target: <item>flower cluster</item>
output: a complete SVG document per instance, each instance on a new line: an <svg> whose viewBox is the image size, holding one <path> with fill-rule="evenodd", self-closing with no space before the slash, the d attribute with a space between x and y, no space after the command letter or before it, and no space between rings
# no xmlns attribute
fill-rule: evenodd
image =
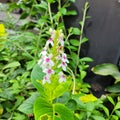
<svg viewBox="0 0 120 120"><path fill-rule="evenodd" d="M59 83L67 81L66 80L66 78L63 72L64 71L66 71L67 63L69 63L68 58L67 60L67 55L65 54L63 49L64 45L64 41L63 38L64 36L61 30L56 30L50 29L50 31L49 31L51 35L51 36L47 41L45 46L41 52L40 55L40 60L38 62L39 66L40 64L42 68L42 70L45 74L43 79L43 83L44 85L47 81L47 83L51 83L51 76L54 74L58 74L59 78Z"/></svg>

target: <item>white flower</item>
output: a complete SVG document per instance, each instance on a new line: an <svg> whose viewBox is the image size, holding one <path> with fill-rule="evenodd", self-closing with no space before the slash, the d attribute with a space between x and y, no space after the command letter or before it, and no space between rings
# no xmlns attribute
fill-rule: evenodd
<svg viewBox="0 0 120 120"><path fill-rule="evenodd" d="M44 78L42 82L44 85L47 81L49 84L51 83L50 78L49 76L44 76Z"/></svg>
<svg viewBox="0 0 120 120"><path fill-rule="evenodd" d="M42 68L44 69L45 68L52 68L50 67L54 66L54 62L52 60L52 54L49 55L44 57L43 60Z"/></svg>
<svg viewBox="0 0 120 120"><path fill-rule="evenodd" d="M66 78L64 74L62 73L64 72L60 72L59 75L60 76L59 83L66 82Z"/></svg>
<svg viewBox="0 0 120 120"><path fill-rule="evenodd" d="M63 47L64 46L64 42L63 38L60 37L58 40L60 45Z"/></svg>
<svg viewBox="0 0 120 120"><path fill-rule="evenodd" d="M39 61L38 60L38 65L43 64L41 63L45 60L44 59L48 53L47 53L46 49L43 49L40 54L41 57Z"/></svg>
<svg viewBox="0 0 120 120"><path fill-rule="evenodd" d="M52 47L54 45L53 40L53 39L54 38L50 37L47 42L46 44L46 48L50 43L51 45Z"/></svg>
<svg viewBox="0 0 120 120"><path fill-rule="evenodd" d="M68 63L69 63L68 58L67 60L67 55L64 53L62 53L62 61Z"/></svg>
<svg viewBox="0 0 120 120"><path fill-rule="evenodd" d="M44 69L43 72L47 74L46 75L50 77L52 73L53 74L54 74L54 70L50 69Z"/></svg>
<svg viewBox="0 0 120 120"><path fill-rule="evenodd" d="M58 65L58 68L62 67L62 70L65 71L66 71L67 64L64 62L62 62L62 63Z"/></svg>

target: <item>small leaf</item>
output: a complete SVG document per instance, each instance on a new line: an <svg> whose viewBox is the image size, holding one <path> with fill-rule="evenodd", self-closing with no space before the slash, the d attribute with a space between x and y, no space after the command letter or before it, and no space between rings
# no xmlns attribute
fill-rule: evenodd
<svg viewBox="0 0 120 120"><path fill-rule="evenodd" d="M77 12L74 10L70 10L65 14L69 16L70 15L77 15Z"/></svg>
<svg viewBox="0 0 120 120"><path fill-rule="evenodd" d="M81 62L93 62L93 59L89 57L83 57L85 58L81 58L80 61Z"/></svg>
<svg viewBox="0 0 120 120"><path fill-rule="evenodd" d="M107 108L103 105L102 104L102 109L103 109L107 116L108 118L109 116L109 112L108 108Z"/></svg>
<svg viewBox="0 0 120 120"><path fill-rule="evenodd" d="M72 28L72 34L75 35L80 35L81 32L79 28L74 28L76 27Z"/></svg>
<svg viewBox="0 0 120 120"><path fill-rule="evenodd" d="M119 120L118 116L114 115L112 115L111 118L111 120Z"/></svg>
<svg viewBox="0 0 120 120"><path fill-rule="evenodd" d="M56 1L54 0L48 0L49 3L54 3Z"/></svg>
<svg viewBox="0 0 120 120"><path fill-rule="evenodd" d="M68 11L64 8L62 8L59 10L61 14L65 15L67 12Z"/></svg>
<svg viewBox="0 0 120 120"><path fill-rule="evenodd" d="M70 41L71 45L75 46L79 46L79 41L75 39L71 39Z"/></svg>
<svg viewBox="0 0 120 120"><path fill-rule="evenodd" d="M112 97L108 96L107 95L108 100L114 105L115 105L115 103Z"/></svg>
<svg viewBox="0 0 120 120"><path fill-rule="evenodd" d="M5 70L3 69L14 68L20 66L20 63L18 61L14 61L14 62L8 64L2 69Z"/></svg>
<svg viewBox="0 0 120 120"><path fill-rule="evenodd" d="M88 38L84 37L83 37L81 41L81 45L82 44L88 41Z"/></svg>
<svg viewBox="0 0 120 120"><path fill-rule="evenodd" d="M91 117L95 120L107 120L105 118L101 116L94 115Z"/></svg>
<svg viewBox="0 0 120 120"><path fill-rule="evenodd" d="M118 103L116 104L114 110L120 109L120 102L116 102Z"/></svg>
<svg viewBox="0 0 120 120"><path fill-rule="evenodd" d="M75 2L77 0L70 0L71 2Z"/></svg>
<svg viewBox="0 0 120 120"><path fill-rule="evenodd" d="M119 110L115 110L116 115L120 118L120 111Z"/></svg>

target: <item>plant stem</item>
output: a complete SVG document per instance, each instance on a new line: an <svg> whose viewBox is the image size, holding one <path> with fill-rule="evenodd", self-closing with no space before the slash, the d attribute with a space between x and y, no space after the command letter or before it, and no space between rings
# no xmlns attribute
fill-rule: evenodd
<svg viewBox="0 0 120 120"><path fill-rule="evenodd" d="M68 67L68 69L70 72L72 76L73 80L73 85L72 94L76 93L75 92L76 83L74 74L72 70Z"/></svg>
<svg viewBox="0 0 120 120"><path fill-rule="evenodd" d="M53 28L53 21L51 9L49 1L48 3L48 10L50 18L50 20Z"/></svg>
<svg viewBox="0 0 120 120"><path fill-rule="evenodd" d="M80 29L81 32L79 42L79 44L77 56L78 57L76 63L75 74L77 74L77 67L79 63L79 59L81 47L82 40L83 36L83 32L86 18L87 11L89 7L88 2L86 2L85 5L83 13L83 18L81 22L80 21L81 25L81 31Z"/></svg>

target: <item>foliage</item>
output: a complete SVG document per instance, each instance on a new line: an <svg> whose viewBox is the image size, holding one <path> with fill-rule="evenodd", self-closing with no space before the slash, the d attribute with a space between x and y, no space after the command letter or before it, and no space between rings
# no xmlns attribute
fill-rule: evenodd
<svg viewBox="0 0 120 120"><path fill-rule="evenodd" d="M111 86L109 86L106 90L110 92L117 93L119 93L120 91L119 89L120 85L120 73L117 66L113 64L109 63L103 63L105 64L101 64L96 66L92 68L92 71L97 74L105 76L109 75L113 77L115 80L115 84Z"/></svg>
<svg viewBox="0 0 120 120"><path fill-rule="evenodd" d="M75 2L75 0L66 0L63 2L60 0L43 0L39 1L33 0L20 0L17 2L11 2L6 8L4 7L0 8L7 13L7 19L4 20L4 24L0 24L0 44L0 119L17 120L27 120L31 119L40 120L68 120L66 119L73 120L118 120L120 117L119 111L120 109L120 100L119 95L116 100L112 95L104 98L104 96L99 99L92 95L89 90L90 86L86 83L82 82L88 72L85 71L89 68L88 62L92 62L93 59L86 57L81 58L80 52L82 44L86 43L88 40L83 34L85 22L89 17L87 13L89 6L88 2L86 2L83 10L83 18L80 22L80 29L75 27L71 27L67 30L65 27L63 17L70 15L75 15L78 13L73 10L68 10L71 4ZM111 75L116 78L119 74L117 69L115 66L111 65L107 67L104 64L102 67L104 70L98 67L100 73L105 70L104 75ZM18 11L22 11L19 19L14 18L10 13ZM49 57L51 64L44 64L45 57ZM112 111L104 104L109 101L112 106ZM48 76L48 72L47 74L48 67L51 72ZM45 50L47 53L47 55L41 53ZM65 67L61 65L61 62L64 62ZM52 28L52 32L48 31ZM57 8L53 9L54 5ZM93 69L97 72L96 68ZM56 61L56 55L58 59ZM52 42L50 41L52 37ZM53 55L50 57L51 53ZM79 39L76 38L79 36ZM18 24L20 21L20 25ZM67 50L67 54L65 53ZM63 40L60 42L58 41Z"/></svg>

